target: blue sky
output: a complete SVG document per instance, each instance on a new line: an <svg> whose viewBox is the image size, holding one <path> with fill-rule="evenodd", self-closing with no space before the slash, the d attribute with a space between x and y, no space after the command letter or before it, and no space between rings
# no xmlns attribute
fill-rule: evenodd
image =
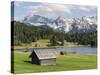
<svg viewBox="0 0 100 75"><path fill-rule="evenodd" d="M81 16L97 16L97 7L95 6L88 6L84 5L86 6L80 5L73 5L63 4L59 4L45 3L30 2L25 2L17 1L15 2L14 3L14 20L20 21L21 20L25 17L31 15L39 15L44 16L50 18L56 19L58 16L62 16L66 18L83 17Z"/></svg>

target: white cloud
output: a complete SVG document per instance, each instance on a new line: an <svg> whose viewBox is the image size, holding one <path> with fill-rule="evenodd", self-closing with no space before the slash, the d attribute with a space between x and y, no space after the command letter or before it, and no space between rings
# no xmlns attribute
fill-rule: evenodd
<svg viewBox="0 0 100 75"><path fill-rule="evenodd" d="M80 6L80 8L79 9L84 11L89 12L96 9L96 7L91 7L93 6L89 7L91 6Z"/></svg>
<svg viewBox="0 0 100 75"><path fill-rule="evenodd" d="M35 6L28 8L30 9L30 13L28 14L32 14L45 15L50 15L51 12L51 15L54 14L53 10L51 8L41 5L37 6Z"/></svg>
<svg viewBox="0 0 100 75"><path fill-rule="evenodd" d="M87 12L88 14L92 12L96 13L94 12L96 12L96 7L92 6L84 6L74 5L60 4L45 3L31 3L19 2L15 2L15 6L19 6L17 7L23 9L24 7L24 11L26 8L26 12L28 12L27 16L29 14L30 15L34 15L34 14L43 16L51 18L54 17L52 18L57 18L59 16L68 17L66 18L80 16L82 14L86 15Z"/></svg>
<svg viewBox="0 0 100 75"><path fill-rule="evenodd" d="M50 8L54 11L58 12L62 12L71 13L71 10L72 6L70 5L58 4L43 4L46 6L49 8Z"/></svg>
<svg viewBox="0 0 100 75"><path fill-rule="evenodd" d="M71 5L57 4L44 3L40 3L42 4L35 6L31 6L27 8L30 9L30 13L28 14L36 14L40 15L47 16L51 17L56 16L56 15L58 16L66 14L66 15L71 14L71 10L73 9L73 6ZM60 14L61 15L58 15L56 14Z"/></svg>
<svg viewBox="0 0 100 75"><path fill-rule="evenodd" d="M39 11L44 11L45 12L46 11L51 12L52 10L52 9L43 5L38 5L40 6L34 6L32 7L34 8L30 7L32 10L32 11L34 10L37 11L35 10ZM40 12L40 13L41 13L42 12Z"/></svg>

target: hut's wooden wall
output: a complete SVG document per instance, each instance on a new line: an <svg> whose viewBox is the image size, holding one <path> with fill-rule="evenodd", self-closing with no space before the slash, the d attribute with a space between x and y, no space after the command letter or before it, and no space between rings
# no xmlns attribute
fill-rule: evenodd
<svg viewBox="0 0 100 75"><path fill-rule="evenodd" d="M50 59L44 59L40 60L40 65L55 65L56 63L56 58L52 58Z"/></svg>

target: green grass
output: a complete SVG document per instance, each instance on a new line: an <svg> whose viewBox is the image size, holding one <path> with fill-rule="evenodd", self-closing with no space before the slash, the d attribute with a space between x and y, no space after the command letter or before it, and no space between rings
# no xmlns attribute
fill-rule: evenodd
<svg viewBox="0 0 100 75"><path fill-rule="evenodd" d="M47 48L48 46L49 45L50 45L50 44L49 40L45 39L46 40L38 40L37 42L33 42L29 44L22 44L22 46L14 46L15 49L20 48L31 48L35 47L35 44L37 44L37 47L40 48ZM77 43L68 42L64 41L64 46L50 46L51 47L73 47L82 46L77 44Z"/></svg>
<svg viewBox="0 0 100 75"><path fill-rule="evenodd" d="M56 65L43 66L32 64L26 61L31 61L30 57L29 59L30 52L16 52L15 50L14 55L14 73L29 73L40 72L44 72L57 71L61 71L76 70L91 69L96 69L97 67L97 62L96 57L97 59L96 55L82 55L78 54L68 55L63 55L65 56L58 55L56 61Z"/></svg>

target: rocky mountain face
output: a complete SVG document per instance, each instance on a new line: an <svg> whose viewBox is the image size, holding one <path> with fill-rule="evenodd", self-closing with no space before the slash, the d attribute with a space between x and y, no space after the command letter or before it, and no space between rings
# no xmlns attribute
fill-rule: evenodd
<svg viewBox="0 0 100 75"><path fill-rule="evenodd" d="M78 33L83 32L92 32L97 31L97 17L95 16L90 16L86 17L88 16L84 16L80 18L65 19L64 17L60 16L56 19L54 20L55 19L50 19L43 16L37 15L28 15L30 16L26 16L23 20L22 22L26 23L26 24L38 26L42 25L46 25L58 31L69 33L73 33L80 32Z"/></svg>

